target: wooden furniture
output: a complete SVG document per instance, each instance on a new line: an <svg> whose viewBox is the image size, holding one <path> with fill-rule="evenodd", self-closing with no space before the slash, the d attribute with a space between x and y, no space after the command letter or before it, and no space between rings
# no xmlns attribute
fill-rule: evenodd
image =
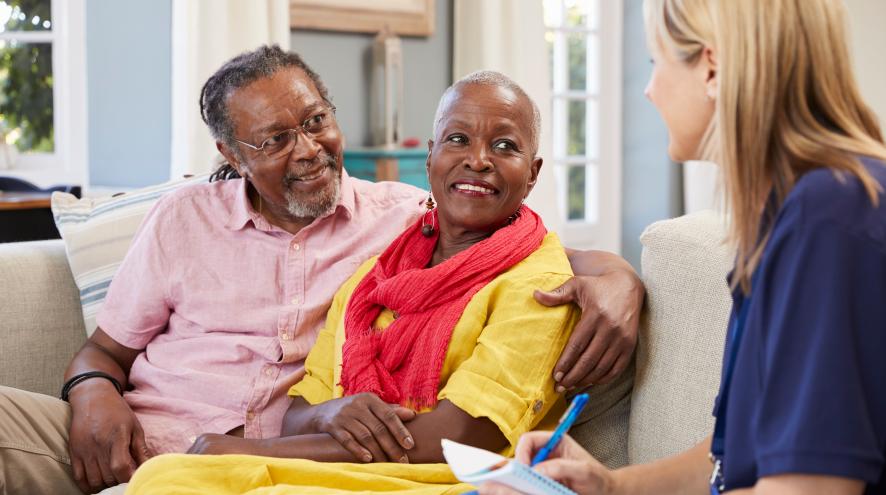
<svg viewBox="0 0 886 495"><path fill-rule="evenodd" d="M0 243L36 240L57 239L61 237L56 229L50 206L51 192L8 192L0 191Z"/></svg>
<svg viewBox="0 0 886 495"><path fill-rule="evenodd" d="M51 193L37 192L8 192L0 191L0 211L23 210L41 208L50 208L50 203Z"/></svg>

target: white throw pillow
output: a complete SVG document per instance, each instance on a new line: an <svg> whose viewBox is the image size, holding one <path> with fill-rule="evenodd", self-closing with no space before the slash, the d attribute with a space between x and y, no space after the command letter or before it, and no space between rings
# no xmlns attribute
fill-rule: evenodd
<svg viewBox="0 0 886 495"><path fill-rule="evenodd" d="M96 316L101 308L112 278L127 252L133 237L144 217L161 196L184 185L208 181L208 174L194 177L180 179L114 196L79 199L70 194L57 192L52 194L51 207L57 228L64 242L68 259L75 282L79 290L86 332L89 337L96 329Z"/></svg>

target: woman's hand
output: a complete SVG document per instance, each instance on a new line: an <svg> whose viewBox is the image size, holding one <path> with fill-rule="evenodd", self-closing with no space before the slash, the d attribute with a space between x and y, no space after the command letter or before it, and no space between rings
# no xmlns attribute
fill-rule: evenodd
<svg viewBox="0 0 886 495"><path fill-rule="evenodd" d="M329 434L360 461L367 462L408 462L407 450L412 449L415 445L413 437L403 423L414 419L416 413L410 409L396 405L387 404L374 394L362 393L325 402L316 406L316 413L313 418L313 430Z"/></svg>
<svg viewBox="0 0 886 495"><path fill-rule="evenodd" d="M567 434L562 439L547 460L534 467L536 471L557 481L580 494L608 494L615 493L613 473L595 459ZM515 454L516 461L529 465L534 454L543 447L552 436L552 432L543 431L525 433L519 440ZM519 494L509 487L493 483L487 483L480 486L479 493L487 495Z"/></svg>
<svg viewBox="0 0 886 495"><path fill-rule="evenodd" d="M213 455L232 454L265 455L261 447L261 440L257 439L247 439L237 436L222 434L213 434L207 433L199 436L186 453L191 454Z"/></svg>
<svg viewBox="0 0 886 495"><path fill-rule="evenodd" d="M645 289L640 279L630 266L623 260L608 261L609 267L598 274L584 275L580 269L583 265L574 259L586 253L575 252L570 258L577 275L551 292L535 291L535 298L541 305L552 306L575 302L581 309L581 317L567 343L553 373L559 392L610 382L627 368L636 345L641 311L645 296ZM603 255L598 252L592 252L598 257ZM585 274L594 270L584 270Z"/></svg>

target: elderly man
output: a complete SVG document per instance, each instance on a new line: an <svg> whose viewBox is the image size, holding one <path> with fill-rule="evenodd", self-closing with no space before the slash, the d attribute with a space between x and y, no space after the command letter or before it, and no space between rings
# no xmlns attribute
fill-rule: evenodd
<svg viewBox="0 0 886 495"><path fill-rule="evenodd" d="M262 47L226 62L205 84L200 99L202 114L227 162L210 183L184 188L164 196L146 217L110 289L94 335L74 357L66 373L65 402L9 389L0 390L0 408L21 410L26 420L0 426L0 473L17 472L16 478L0 479L10 491L57 493L94 492L128 481L134 470L154 453L184 452L201 433L225 433L252 438L278 437L289 400L285 392L303 376L303 361L314 341L336 289L366 259L380 252L396 235L420 216L426 193L401 183L370 183L349 178L342 168L344 142L323 82L298 56L275 47ZM642 285L626 262L606 253L572 253L574 271L585 274L550 294L539 294L544 303L558 304L574 300L584 309L584 317L554 372L563 388L606 382L626 367L636 339L636 318L643 295ZM619 297L595 297L606 291Z"/></svg>

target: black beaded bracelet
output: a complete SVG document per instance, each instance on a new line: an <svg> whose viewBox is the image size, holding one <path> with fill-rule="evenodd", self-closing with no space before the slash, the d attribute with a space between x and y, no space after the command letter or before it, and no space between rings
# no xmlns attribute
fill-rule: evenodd
<svg viewBox="0 0 886 495"><path fill-rule="evenodd" d="M65 382L62 389L60 398L64 401L68 401L71 389L76 385L88 379L97 377L106 379L112 382L118 392L122 395L123 391L120 382L112 376L102 371L89 371L74 376Z"/></svg>

